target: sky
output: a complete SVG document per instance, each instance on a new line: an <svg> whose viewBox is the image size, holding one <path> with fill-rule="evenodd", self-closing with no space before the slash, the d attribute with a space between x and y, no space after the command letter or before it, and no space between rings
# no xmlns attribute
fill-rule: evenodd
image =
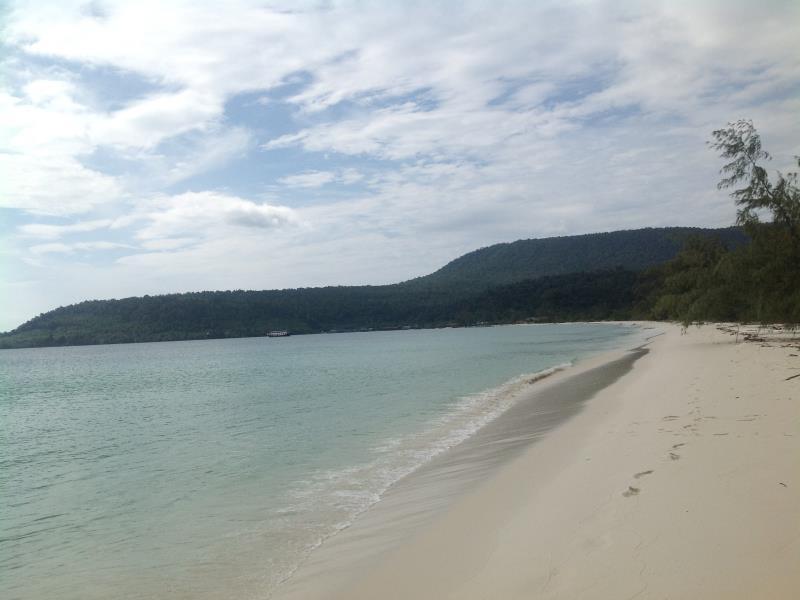
<svg viewBox="0 0 800 600"><path fill-rule="evenodd" d="M800 2L619 1L409 2L105 1L0 2L0 330L8 330L46 310L87 299L218 289L253 289L391 283L426 274L469 250L504 241L652 226L728 226L735 220L735 206L717 187L721 162L706 145L711 131L739 118L752 118L777 168L786 169L800 149Z"/></svg>

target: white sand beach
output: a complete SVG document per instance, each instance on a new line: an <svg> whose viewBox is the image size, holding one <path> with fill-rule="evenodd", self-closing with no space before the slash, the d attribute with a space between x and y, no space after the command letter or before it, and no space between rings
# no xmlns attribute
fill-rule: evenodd
<svg viewBox="0 0 800 600"><path fill-rule="evenodd" d="M567 420L457 500L449 508L380 559L335 580L321 578L310 596L354 599L531 598L795 598L800 596L800 378L786 379L800 372L800 349L787 343L735 343L734 337L711 326L690 329L684 336L678 327L666 326L666 334L651 340L649 353L634 363L632 370L592 397L581 412Z"/></svg>

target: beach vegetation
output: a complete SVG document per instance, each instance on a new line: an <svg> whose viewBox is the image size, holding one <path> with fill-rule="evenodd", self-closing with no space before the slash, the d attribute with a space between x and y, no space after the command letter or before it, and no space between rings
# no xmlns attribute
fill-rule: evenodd
<svg viewBox="0 0 800 600"><path fill-rule="evenodd" d="M765 165L773 157L762 148L761 138L750 120L739 120L713 132L709 146L727 161L721 169L720 189L729 189L737 207L737 222L749 238L750 243L727 248L710 240L692 239L675 258L656 268L650 276L661 282L651 297L651 313L654 318L679 320L685 324L698 321L728 321L795 324L800 323L800 191L797 172L784 173L777 171L771 176ZM794 158L800 167L800 157Z"/></svg>

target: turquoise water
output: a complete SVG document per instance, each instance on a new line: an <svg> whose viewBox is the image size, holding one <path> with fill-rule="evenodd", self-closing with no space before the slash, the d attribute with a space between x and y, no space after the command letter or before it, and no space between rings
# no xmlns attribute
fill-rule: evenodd
<svg viewBox="0 0 800 600"><path fill-rule="evenodd" d="M291 573L307 553L378 500L388 486L439 452L459 442L513 402L519 376L540 372L628 342L639 333L635 328L613 325L571 324L365 333L0 351L0 579L5 598L45 599L144 598L262 598Z"/></svg>

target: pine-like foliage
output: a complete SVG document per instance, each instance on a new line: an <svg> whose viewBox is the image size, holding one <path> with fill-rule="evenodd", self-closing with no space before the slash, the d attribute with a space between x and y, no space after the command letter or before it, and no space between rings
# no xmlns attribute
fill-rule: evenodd
<svg viewBox="0 0 800 600"><path fill-rule="evenodd" d="M722 178L718 185L719 189L732 189L731 195L738 206L737 222L753 241L730 250L707 241L693 241L674 259L650 274L651 278L659 280L661 284L651 296L651 314L656 318L671 318L687 323L705 320L795 324L800 323L800 192L797 172L786 173L776 172L773 181L763 164L772 158L762 147L760 136L751 121L742 120L727 124L726 128L714 131L709 145L728 161L721 169ZM770 217L766 223L762 217Z"/></svg>

